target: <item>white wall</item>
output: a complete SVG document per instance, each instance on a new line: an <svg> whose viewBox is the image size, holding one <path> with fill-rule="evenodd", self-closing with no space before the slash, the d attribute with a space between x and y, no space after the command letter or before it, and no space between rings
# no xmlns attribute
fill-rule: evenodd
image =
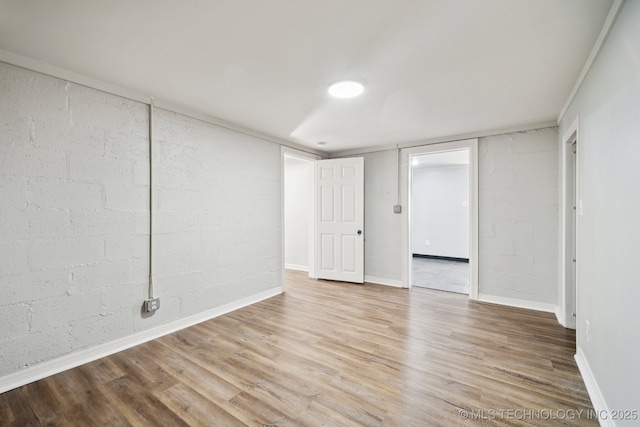
<svg viewBox="0 0 640 427"><path fill-rule="evenodd" d="M627 1L603 48L560 124L562 136L579 116L578 140L579 182L579 197L582 201L583 213L579 218L578 243L578 278L577 325L578 353L590 370L599 396L609 409L638 409L640 400L640 347L638 328L640 324L640 190L640 169L637 164L640 157L640 1ZM590 321L591 335L589 340L586 334L586 321Z"/></svg>
<svg viewBox="0 0 640 427"><path fill-rule="evenodd" d="M365 213L365 280L380 283L400 285L402 280L400 255L401 249L401 237L400 233L401 221L401 215L393 214L393 205L397 204L397 195L398 183L396 150L391 150L364 154L364 159Z"/></svg>
<svg viewBox="0 0 640 427"><path fill-rule="evenodd" d="M148 109L145 105L6 64L0 63L0 349L0 377L82 349L123 337L281 286L280 229L280 149L276 144L158 109L155 118L156 244L156 295L161 298L161 309L152 316L141 314L142 304L147 295L148 275L149 182L148 177Z"/></svg>
<svg viewBox="0 0 640 427"><path fill-rule="evenodd" d="M557 278L558 266L558 153L557 149L558 131L556 127L523 132L480 138L479 143L479 291L480 295L528 301L552 305L557 305L558 282Z"/></svg>
<svg viewBox="0 0 640 427"><path fill-rule="evenodd" d="M469 259L469 165L464 165L435 167L413 168L412 185L412 238L413 254L433 255ZM424 244L429 239L429 245Z"/></svg>
<svg viewBox="0 0 640 427"><path fill-rule="evenodd" d="M309 265L309 247L310 233L313 228L313 205L314 165L313 161L301 159L291 156L284 156L284 224L285 246L285 267L299 270L308 271Z"/></svg>
<svg viewBox="0 0 640 427"><path fill-rule="evenodd" d="M482 298L497 302L555 311L558 289L556 274L558 270L557 238L558 172L557 127L479 138L479 292ZM402 283L401 248L401 216L393 214L392 209L397 199L397 163L395 150L365 153L365 218L366 230L365 253L365 276L380 277L395 283Z"/></svg>

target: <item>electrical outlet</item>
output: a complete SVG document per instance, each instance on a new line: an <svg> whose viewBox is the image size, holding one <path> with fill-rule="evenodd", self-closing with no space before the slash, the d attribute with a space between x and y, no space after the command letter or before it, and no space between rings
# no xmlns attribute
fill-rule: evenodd
<svg viewBox="0 0 640 427"><path fill-rule="evenodd" d="M146 312L154 312L160 308L160 300L159 298L155 298L153 299L147 299L145 302L145 308Z"/></svg>
<svg viewBox="0 0 640 427"><path fill-rule="evenodd" d="M430 246L430 240L425 240L425 246Z"/></svg>
<svg viewBox="0 0 640 427"><path fill-rule="evenodd" d="M396 214L400 214L402 209L401 205L394 205L393 208L393 212Z"/></svg>

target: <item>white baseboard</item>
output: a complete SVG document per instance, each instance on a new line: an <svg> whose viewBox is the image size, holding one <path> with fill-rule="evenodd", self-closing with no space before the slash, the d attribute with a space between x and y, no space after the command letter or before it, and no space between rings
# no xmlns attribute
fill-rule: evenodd
<svg viewBox="0 0 640 427"><path fill-rule="evenodd" d="M555 311L555 315L558 322L559 323L563 326L566 327L565 323L564 322L564 314L562 310L561 309L560 305L558 305Z"/></svg>
<svg viewBox="0 0 640 427"><path fill-rule="evenodd" d="M544 303L533 301L504 297L484 294L478 294L478 301L491 303L527 309L546 312L552 313L556 313L558 308L555 304Z"/></svg>
<svg viewBox="0 0 640 427"><path fill-rule="evenodd" d="M568 329L571 329L576 330L576 319L577 318L573 317L566 318L564 313L559 304L556 309L555 313L557 321L564 327Z"/></svg>
<svg viewBox="0 0 640 427"><path fill-rule="evenodd" d="M609 409L606 403L603 395L592 372L585 356L581 349L578 348L574 357L590 398L595 411L600 414L609 414L613 413ZM608 416L602 416L598 418L601 427L615 427L616 423Z"/></svg>
<svg viewBox="0 0 640 427"><path fill-rule="evenodd" d="M364 276L364 278L365 282L375 284L385 285L387 286L403 288L404 287L402 283L402 281L398 280L381 278L370 276Z"/></svg>
<svg viewBox="0 0 640 427"><path fill-rule="evenodd" d="M273 297L283 292L283 287L277 287L207 311L190 316L109 342L63 356L19 371L0 378L0 393L2 393L44 378L113 354L202 322Z"/></svg>
<svg viewBox="0 0 640 427"><path fill-rule="evenodd" d="M307 272L309 271L308 266L299 265L295 264L285 263L285 269Z"/></svg>

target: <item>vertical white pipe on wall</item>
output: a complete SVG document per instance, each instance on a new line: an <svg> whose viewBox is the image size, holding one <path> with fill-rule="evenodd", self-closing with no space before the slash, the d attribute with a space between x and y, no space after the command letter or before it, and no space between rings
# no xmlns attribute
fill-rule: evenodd
<svg viewBox="0 0 640 427"><path fill-rule="evenodd" d="M149 187L149 286L148 293L149 291L148 299L154 299L153 268L153 238L154 234L153 223L153 207L154 202L153 193L154 188L153 185L153 127L154 105L154 98L151 96L149 107Z"/></svg>

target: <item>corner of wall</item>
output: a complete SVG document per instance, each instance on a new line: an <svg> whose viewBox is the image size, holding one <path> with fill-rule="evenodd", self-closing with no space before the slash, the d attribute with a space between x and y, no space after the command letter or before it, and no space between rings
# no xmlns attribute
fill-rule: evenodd
<svg viewBox="0 0 640 427"><path fill-rule="evenodd" d="M598 417L601 427L615 427L615 423L611 416L608 416L616 411L611 411L606 403L603 393L602 393L594 375L584 354L578 346L575 357L575 360L586 387L590 399Z"/></svg>

